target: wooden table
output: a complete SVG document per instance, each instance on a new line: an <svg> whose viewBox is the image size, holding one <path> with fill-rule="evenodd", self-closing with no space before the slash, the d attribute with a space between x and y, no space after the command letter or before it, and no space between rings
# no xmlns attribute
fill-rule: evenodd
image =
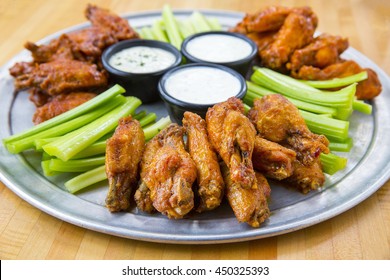
<svg viewBox="0 0 390 280"><path fill-rule="evenodd" d="M354 208L334 218L311 227L287 234L253 241L219 245L170 245L137 241L112 236L88 230L62 221L46 214L22 200L0 182L0 259L390 259L390 180L372 196ZM172 8L203 8L233 10L245 12L252 12L273 2L290 6L310 5L319 16L319 30L348 37L351 45L370 58L389 74L390 70L390 2L386 0L361 1L357 0L299 1L244 1L240 0L220 1L215 0L193 1L134 1L96 1L74 0L61 1L37 0L1 0L0 5L0 66L22 50L25 41L36 41L54 32L86 21L83 12L88 2L92 2L121 14L131 12L160 9L166 3L170 3Z"/></svg>

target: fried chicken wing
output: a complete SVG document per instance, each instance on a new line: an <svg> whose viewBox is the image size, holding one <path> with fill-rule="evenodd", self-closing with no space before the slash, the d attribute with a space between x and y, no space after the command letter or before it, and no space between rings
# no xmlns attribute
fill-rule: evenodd
<svg viewBox="0 0 390 280"><path fill-rule="evenodd" d="M59 95L57 94L86 90L91 90L106 87L108 83L106 74L98 70L96 66L83 62L75 60L56 60L49 62L35 65L35 68L29 73L16 77L15 82L15 86L17 90L35 87L52 96Z"/></svg>
<svg viewBox="0 0 390 280"><path fill-rule="evenodd" d="M286 148L281 145L271 141L269 141L257 135L255 139L255 143L252 158L254 169L260 172L266 176L266 177L278 180L282 180L289 177L293 174L293 163L296 159L296 153L291 149Z"/></svg>
<svg viewBox="0 0 390 280"><path fill-rule="evenodd" d="M176 124L171 124L157 135L146 145L144 154L141 161L141 174L140 185L135 195L136 202L139 209L150 212L155 209L171 218L179 219L184 217L194 206L194 195L192 187L197 175L197 171L195 163L185 149L183 137L184 133L184 128Z"/></svg>
<svg viewBox="0 0 390 280"><path fill-rule="evenodd" d="M256 132L255 128L244 114L244 109L242 101L238 98L232 97L225 102L219 103L208 109L206 116L207 129L210 140L213 146L230 170L230 176L233 182L244 188L252 188L254 184L255 178L252 161L252 156Z"/></svg>
<svg viewBox="0 0 390 280"><path fill-rule="evenodd" d="M304 65L317 67L320 68L324 68L339 61L340 61L340 54L344 52L349 46L348 39L339 36L335 36L327 34L322 34L315 38L313 42L302 48L294 51L295 52L291 55L290 62L287 66L291 71L296 72Z"/></svg>
<svg viewBox="0 0 390 280"><path fill-rule="evenodd" d="M312 165L308 166L304 165L296 159L293 163L293 174L289 177L284 180L285 182L304 193L307 193L312 190L315 190L322 186L325 182L325 176L322 170L322 167L320 159L315 159Z"/></svg>
<svg viewBox="0 0 390 280"><path fill-rule="evenodd" d="M253 108L248 112L248 116L255 126L260 136L268 140L278 143L295 151L297 155L297 159L305 165L310 166L314 160L318 158L321 152L325 153L329 152L328 146L329 142L325 136L312 133L308 128L304 120L295 106L283 96L278 94L271 94L255 100Z"/></svg>
<svg viewBox="0 0 390 280"><path fill-rule="evenodd" d="M109 183L109 188L106 199L106 206L111 212L115 212L127 210L131 204L131 196L138 181L139 172L139 166L144 148L145 140L144 133L138 121L133 119L130 115L119 120L119 123L112 137L107 140L106 153L106 172Z"/></svg>
<svg viewBox="0 0 390 280"><path fill-rule="evenodd" d="M255 178L253 188L243 188L240 184L233 181L231 175L229 168L223 163L221 163L221 170L225 181L226 189L226 197L238 221L247 223L253 227L258 227L269 217L270 213L267 201L267 196L269 196L270 188L267 180L259 174L255 177L259 177L259 181Z"/></svg>
<svg viewBox="0 0 390 280"><path fill-rule="evenodd" d="M87 19L91 21L92 25L105 29L109 30L112 35L118 40L124 40L129 39L138 38L139 36L129 24L127 20L115 14L110 11L88 3L85 13Z"/></svg>
<svg viewBox="0 0 390 280"><path fill-rule="evenodd" d="M349 76L355 74L357 74L363 71L367 71L368 78L358 83L355 94L358 99L363 99L368 100L372 99L380 94L382 90L382 86L380 81L375 71L369 68L363 68L358 65L355 61L349 60L345 60L338 63L332 64L322 69L316 67L310 66L303 66L299 69L298 73L292 74L295 78L307 80L328 80L334 78L340 78Z"/></svg>
<svg viewBox="0 0 390 280"><path fill-rule="evenodd" d="M312 41L316 26L311 17L308 17L304 14L291 12L286 18L283 25L278 32L276 40L267 48L260 52L260 56L263 66L273 69L281 71L289 60L290 56L295 50L303 47Z"/></svg>
<svg viewBox="0 0 390 280"><path fill-rule="evenodd" d="M43 105L36 110L33 116L33 122L35 125L45 121L63 113L78 106L95 97L96 95L95 93L81 92L74 92L76 93L65 94L61 94L54 97L48 102Z"/></svg>
<svg viewBox="0 0 390 280"><path fill-rule="evenodd" d="M185 111L183 121L183 127L186 129L188 150L197 167L197 182L198 186L197 193L200 199L200 203L196 211L200 212L212 210L220 205L224 191L224 182L221 173L217 155L209 141L205 120L195 113Z"/></svg>

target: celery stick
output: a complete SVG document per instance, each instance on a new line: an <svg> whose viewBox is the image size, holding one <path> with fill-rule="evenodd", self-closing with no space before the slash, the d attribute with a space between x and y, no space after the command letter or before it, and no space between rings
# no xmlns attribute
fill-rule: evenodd
<svg viewBox="0 0 390 280"><path fill-rule="evenodd" d="M64 183L67 190L71 193L74 193L99 182L103 181L108 178L107 177L105 170L105 165L102 165L79 175Z"/></svg>
<svg viewBox="0 0 390 280"><path fill-rule="evenodd" d="M179 30L181 35L183 39L196 33L196 32L190 20L188 19L186 19L179 22L178 23Z"/></svg>
<svg viewBox="0 0 390 280"><path fill-rule="evenodd" d="M341 170L345 168L347 164L347 159L343 157L341 157L332 153L326 154L321 153L320 156L320 160L322 164L322 168L324 172L330 175L332 175Z"/></svg>
<svg viewBox="0 0 390 280"><path fill-rule="evenodd" d="M190 15L190 19L194 28L196 32L196 33L212 31L212 30L204 16L204 15L197 11L195 11Z"/></svg>
<svg viewBox="0 0 390 280"><path fill-rule="evenodd" d="M341 141L345 141L348 137L349 121L340 120L326 117L301 110L299 110L301 115L304 119L310 131L317 134L323 134L328 138L334 140Z"/></svg>
<svg viewBox="0 0 390 280"><path fill-rule="evenodd" d="M154 40L156 39L152 31L151 27L146 26L142 28L141 27L140 34L141 38L144 39L150 40Z"/></svg>
<svg viewBox="0 0 390 280"><path fill-rule="evenodd" d="M149 114L145 116L145 117L140 120L139 121L139 122L141 126L142 127L143 127L155 121L157 117L158 116L154 113L149 113Z"/></svg>
<svg viewBox="0 0 390 280"><path fill-rule="evenodd" d="M162 16L168 38L170 43L178 49L180 50L181 49L181 45L183 40L179 31L176 20L172 11L169 5L167 4L163 6L162 12Z"/></svg>
<svg viewBox="0 0 390 280"><path fill-rule="evenodd" d="M155 123L144 128L143 129L145 136L145 140L147 141L151 139L162 130L171 123L171 120L168 115L167 117L162 118L158 121Z"/></svg>
<svg viewBox="0 0 390 280"><path fill-rule="evenodd" d="M353 139L349 137L343 142L340 142L330 141L329 146L328 146L331 151L348 152L350 151L353 145Z"/></svg>
<svg viewBox="0 0 390 280"><path fill-rule="evenodd" d="M60 136L56 137L46 138L41 138L34 140L34 142L35 150L39 151L43 151L42 147L47 144L54 141L54 140L59 139Z"/></svg>
<svg viewBox="0 0 390 280"><path fill-rule="evenodd" d="M46 177L48 177L61 174L61 172L54 171L50 169L50 159L46 160L41 161L41 166L43 173Z"/></svg>
<svg viewBox="0 0 390 280"><path fill-rule="evenodd" d="M88 101L66 112L46 121L39 124L25 131L11 136L3 139L3 143L7 143L33 135L37 133L45 130L52 127L55 127L60 124L66 122L87 112L103 104L107 104L107 101L120 94L124 93L125 91L122 87L118 85L114 85L114 86L102 93Z"/></svg>
<svg viewBox="0 0 390 280"><path fill-rule="evenodd" d="M156 39L157 40L169 43L169 41L165 32L162 27L162 26L164 23L164 22L157 20L153 22L151 29L151 31Z"/></svg>
<svg viewBox="0 0 390 280"><path fill-rule="evenodd" d="M207 18L206 19L206 20L208 24L212 30L213 31L221 31L222 29L222 27L218 19L213 17L209 17Z"/></svg>
<svg viewBox="0 0 390 280"><path fill-rule="evenodd" d="M352 104L353 110L355 110L364 114L370 115L372 112L372 106L369 104L363 101L364 100L359 100L355 99Z"/></svg>
<svg viewBox="0 0 390 280"><path fill-rule="evenodd" d="M310 103L300 100L285 96L290 102L294 104L297 108L315 113L322 114L329 114L336 117L338 110L335 108ZM253 100L255 97L260 98L266 95L275 94L275 92L273 92L261 86L257 85L253 82L247 81L247 84L248 90L246 95Z"/></svg>
<svg viewBox="0 0 390 280"><path fill-rule="evenodd" d="M141 111L137 113L133 116L134 119L139 120L144 117L146 116L147 112L144 110Z"/></svg>
<svg viewBox="0 0 390 280"><path fill-rule="evenodd" d="M363 71L363 72L349 76L341 78L335 78L328 80L315 81L309 80L300 80L300 82L304 83L318 89L325 89L336 88L345 86L365 80L368 76L366 71Z"/></svg>
<svg viewBox="0 0 390 280"><path fill-rule="evenodd" d="M283 93L283 95L304 101L311 103L332 107L345 107L343 108L351 107L356 89L356 84L353 84L340 90L332 92L321 91L321 90L314 88L286 75L281 74L275 71L265 68L256 68L250 79L255 83L270 89L276 92Z"/></svg>
<svg viewBox="0 0 390 280"><path fill-rule="evenodd" d="M56 158L50 159L49 166L50 170L60 172L84 172L92 169L98 166L105 164L105 156L103 155L104 156L92 157L94 158L80 159L72 159L67 161L63 161L59 159Z"/></svg>
<svg viewBox="0 0 390 280"><path fill-rule="evenodd" d="M30 149L35 147L35 140L45 138L49 138L63 135L69 132L77 129L93 121L118 106L125 101L125 97L121 96L117 96L111 101L104 106L100 106L93 111L86 113L83 115L74 118L66 122L64 122L54 127L49 128L44 131L41 131L34 134L21 139L14 140L4 144L10 153L19 153L25 150Z"/></svg>
<svg viewBox="0 0 390 280"><path fill-rule="evenodd" d="M65 135L59 139L43 146L43 150L49 154L65 161L69 159L96 141L104 135L113 130L117 126L119 118L132 114L141 103L141 101L134 97L127 97L125 103L94 121L76 130Z"/></svg>

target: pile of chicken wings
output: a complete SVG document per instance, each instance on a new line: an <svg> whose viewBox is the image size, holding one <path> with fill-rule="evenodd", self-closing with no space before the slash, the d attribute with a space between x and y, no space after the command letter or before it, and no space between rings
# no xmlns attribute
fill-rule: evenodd
<svg viewBox="0 0 390 280"><path fill-rule="evenodd" d="M134 38L138 38L138 34L132 29L127 20L105 9L89 4L85 11L86 18L91 22L90 26L81 30L65 34L45 45L40 45L30 42L25 43L25 48L30 51L33 59L31 62L18 62L8 70L15 79L14 83L16 91L28 89L31 101L36 105L37 109L33 117L33 122L37 124L69 110L96 96L96 92L100 92L108 87L108 76L101 64L101 54L109 46L119 41Z"/></svg>
<svg viewBox="0 0 390 280"><path fill-rule="evenodd" d="M259 227L269 216L268 200L271 191L268 179L281 181L304 193L317 189L324 184L325 179L319 158L320 153L329 153L328 142L325 136L313 134L308 129L297 108L283 96L275 94L256 100L253 108L246 115L243 103L240 99L233 97L208 109L205 119L193 112L185 112L182 126L175 124L170 125L145 144L143 133L138 121L128 117L122 119L112 137L107 141L106 156L106 171L109 182L109 189L106 199L106 205L111 212L125 211L129 209L134 201L138 209L148 213L159 212L173 219L181 219L193 210L200 212L216 209L226 197L238 221L245 222L253 227Z"/></svg>
<svg viewBox="0 0 390 280"><path fill-rule="evenodd" d="M352 60L345 60L340 56L349 46L348 39L338 36L331 35L325 33L315 36L315 31L318 24L318 18L310 7L299 7L291 8L280 6L269 6L253 14L247 14L231 31L238 32L244 34L253 40L258 45L258 53L262 66L287 74L299 79L308 80L326 80L344 77L359 73L367 70L368 78L357 85L356 96L359 99L369 100L375 97L381 93L382 87L377 75L372 69L362 68L359 64Z"/></svg>

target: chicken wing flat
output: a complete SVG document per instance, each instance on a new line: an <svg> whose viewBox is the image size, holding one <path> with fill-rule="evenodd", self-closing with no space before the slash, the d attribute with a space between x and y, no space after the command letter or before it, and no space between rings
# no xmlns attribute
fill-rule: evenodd
<svg viewBox="0 0 390 280"><path fill-rule="evenodd" d="M286 64L289 60L290 56L295 50L303 47L312 41L316 25L313 21L312 17L307 17L305 14L292 12L286 18L283 25L278 32L276 40L267 48L260 52L260 56L263 66L280 71L284 69Z"/></svg>
<svg viewBox="0 0 390 280"><path fill-rule="evenodd" d="M322 34L315 38L313 42L302 48L294 51L287 66L291 71L296 72L304 65L317 67L320 68L324 68L332 64L336 63L340 61L340 55L349 47L348 39L339 36L335 36L327 34Z"/></svg>
<svg viewBox="0 0 390 280"><path fill-rule="evenodd" d="M297 155L297 159L305 165L310 166L314 160L318 158L321 152L325 153L329 152L328 146L329 142L325 136L312 133L308 128L304 120L295 106L283 96L278 94L271 94L255 100L253 108L248 112L248 116L255 126L260 136L268 140L278 143L295 151Z"/></svg>
<svg viewBox="0 0 390 280"><path fill-rule="evenodd" d="M48 94L49 95L54 96L59 94L86 90L90 91L91 90L106 87L108 83L106 74L98 70L96 65L92 65L87 63L75 60L57 60L49 62L35 65L35 68L29 73L16 77L15 82L15 86L17 90L35 87Z"/></svg>
<svg viewBox="0 0 390 280"><path fill-rule="evenodd" d="M141 174L140 185L135 195L136 202L139 209L149 212L155 209L171 218L179 219L184 217L194 206L194 195L192 187L197 175L197 171L195 163L185 149L183 137L184 135L184 128L176 124L171 124L147 143L144 154L141 161Z"/></svg>
<svg viewBox="0 0 390 280"><path fill-rule="evenodd" d="M328 66L323 69L311 66L303 66L299 69L298 73L292 73L295 78L307 80L328 80L334 78L340 78L345 77L362 72L367 70L368 78L358 83L355 94L358 99L363 99L368 100L372 99L380 94L382 90L382 86L380 81L375 71L371 69L367 68L363 69L354 61L350 60L346 60Z"/></svg>
<svg viewBox="0 0 390 280"><path fill-rule="evenodd" d="M118 40L124 40L129 39L138 38L139 36L129 24L127 20L115 14L110 11L88 3L85 13L87 19L91 21L92 25L105 29L109 30L112 35Z"/></svg>
<svg viewBox="0 0 390 280"><path fill-rule="evenodd" d="M186 130L187 138L187 144L188 150L197 167L197 184L198 186L197 193L200 199L199 205L196 210L199 212L208 211L214 209L219 206L223 197L224 189L224 182L221 173L217 155L209 141L206 124L205 120L195 113L185 111L183 121L183 126Z"/></svg>
<svg viewBox="0 0 390 280"><path fill-rule="evenodd" d="M270 213L266 195L269 195L270 191L269 185L267 180L259 175L259 182L255 179L253 188L243 188L240 184L233 181L228 167L223 163L221 163L221 170L225 181L226 189L226 197L238 221L247 223L253 227L258 227L269 217ZM260 187L259 184L263 184Z"/></svg>
<svg viewBox="0 0 390 280"><path fill-rule="evenodd" d="M63 113L78 106L95 97L96 95L95 93L79 92L74 93L66 94L61 94L54 97L48 102L43 105L36 110L33 116L33 121L35 125L45 121Z"/></svg>
<svg viewBox="0 0 390 280"><path fill-rule="evenodd" d="M233 97L224 102L219 103L208 109L206 116L207 129L210 140L213 146L230 170L230 176L233 182L244 188L252 188L255 181L255 175L252 162L252 155L254 146L256 131L253 125L244 114L244 107L242 101L237 98Z"/></svg>
<svg viewBox="0 0 390 280"><path fill-rule="evenodd" d="M139 173L139 166L144 148L145 140L144 133L138 121L131 118L130 116L119 119L119 123L112 137L107 140L106 153L106 172L109 183L109 188L106 199L106 206L111 212L126 211L131 205L131 196L138 181Z"/></svg>
<svg viewBox="0 0 390 280"><path fill-rule="evenodd" d="M296 159L296 153L291 149L286 148L279 144L265 139L257 135L255 141L252 159L254 168L255 170L260 172L266 176L266 177L278 180L282 180L289 177L293 174L293 164Z"/></svg>

